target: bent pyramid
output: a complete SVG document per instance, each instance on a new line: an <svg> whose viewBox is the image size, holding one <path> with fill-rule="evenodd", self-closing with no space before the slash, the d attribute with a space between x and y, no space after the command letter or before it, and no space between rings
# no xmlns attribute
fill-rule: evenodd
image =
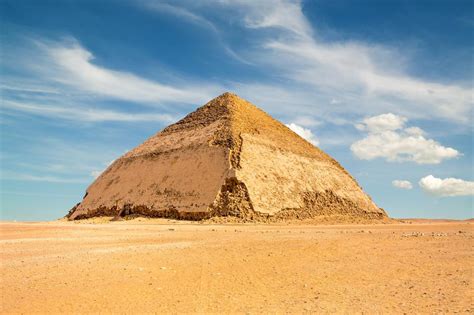
<svg viewBox="0 0 474 315"><path fill-rule="evenodd" d="M377 206L350 175L336 161L255 106L232 93L225 93L150 138L140 145L116 160L89 186L83 200L71 210L67 216L70 220L101 216L120 216L136 214L154 217L165 217L185 219L203 219L215 216L232 216L253 220L275 218L309 218L323 216L340 215L373 219L386 217L385 212Z"/></svg>

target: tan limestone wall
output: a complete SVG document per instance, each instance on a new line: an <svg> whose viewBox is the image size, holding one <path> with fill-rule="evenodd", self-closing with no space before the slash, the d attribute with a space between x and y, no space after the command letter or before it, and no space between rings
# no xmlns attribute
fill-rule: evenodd
<svg viewBox="0 0 474 315"><path fill-rule="evenodd" d="M177 151L167 152L154 156L131 158L123 158L115 162L106 173L105 173L89 187L87 195L76 210L75 214L71 219L89 211L93 212L97 209L103 207L108 209L117 206L117 214L127 204L147 207L146 211L163 211L169 208L173 208L180 212L205 212L209 206L214 200L225 180L228 170L228 150L221 147L210 147L205 144L197 147L187 148Z"/></svg>
<svg viewBox="0 0 474 315"><path fill-rule="evenodd" d="M237 178L246 185L254 210L259 212L273 215L282 210L286 209L305 208L308 204L308 197L313 192L323 193L328 189L337 196L351 201L363 211L380 213L381 211L360 188L356 182L336 165L329 160L322 161L307 157L276 147L272 143L264 138L242 133L242 145L240 155L240 168L237 172ZM341 213L347 211L341 208ZM338 211L334 208L333 213ZM326 209L321 209L322 213Z"/></svg>

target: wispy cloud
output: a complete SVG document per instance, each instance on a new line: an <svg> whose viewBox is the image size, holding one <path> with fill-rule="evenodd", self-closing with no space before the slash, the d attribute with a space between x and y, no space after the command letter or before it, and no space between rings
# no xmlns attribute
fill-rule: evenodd
<svg viewBox="0 0 474 315"><path fill-rule="evenodd" d="M189 84L185 86L175 86L150 80L128 72L110 69L94 64L94 56L91 52L80 45L76 40L72 40L55 43L48 43L38 42L38 46L42 48L46 53L48 63L44 65L43 70L58 82L96 95L123 100L159 106L166 102L177 102L193 104L197 101L205 101L216 94L216 86L197 85Z"/></svg>
<svg viewBox="0 0 474 315"><path fill-rule="evenodd" d="M0 194L7 195L29 196L44 197L50 196L55 197L66 198L70 199L71 198L77 198L77 196L72 194L65 194L45 193L44 192L38 193L32 192L26 191L28 192L20 191L12 191L2 190L1 189Z"/></svg>
<svg viewBox="0 0 474 315"><path fill-rule="evenodd" d="M78 183L87 183L89 180L86 178L80 179L82 178L65 178L53 176L38 176L29 174L17 173L2 173L0 176L2 180L25 181L51 182L52 183L69 183L73 184Z"/></svg>
<svg viewBox="0 0 474 315"><path fill-rule="evenodd" d="M18 143L16 150L6 155L2 155L2 169L1 176L2 180L58 182L71 183L85 183L90 182L90 173L107 165L107 161L117 158L124 149L116 145L104 146L104 142L83 141L79 138L72 142L67 139L61 139L61 135L56 135L53 137L33 137L29 136L15 136Z"/></svg>
<svg viewBox="0 0 474 315"><path fill-rule="evenodd" d="M175 1L168 3L160 1L147 0L149 1L142 1L136 2L141 6L149 10L165 14L169 14L188 22L210 31L216 38L218 43L226 54L238 61L245 64L251 64L251 63L233 50L223 38L222 33L216 25L208 19L201 15L181 6ZM192 4L199 6L199 1Z"/></svg>
<svg viewBox="0 0 474 315"><path fill-rule="evenodd" d="M174 4L168 3L161 1L144 1L138 3L146 8L159 12L170 14L181 18L198 25L198 26L210 29L214 32L218 32L218 31L215 25L207 19L202 16L198 14L194 13L187 9Z"/></svg>
<svg viewBox="0 0 474 315"><path fill-rule="evenodd" d="M302 13L300 1L288 1L284 0L268 1L224 1L226 4L244 6L245 10L244 22L246 27L251 28L277 28L291 33L303 39L311 37L313 32L310 24Z"/></svg>
<svg viewBox="0 0 474 315"><path fill-rule="evenodd" d="M31 93L50 94L61 94L57 89L35 85L31 85L27 83L23 83L18 85L12 84L11 82L8 84L0 84L0 90L12 91L25 92Z"/></svg>
<svg viewBox="0 0 474 315"><path fill-rule="evenodd" d="M50 117L64 120L92 122L117 121L126 122L151 121L169 123L176 121L176 118L168 114L146 113L136 114L138 113L128 113L111 110L88 108L81 106L72 107L42 104L34 104L5 100L3 103L2 109L7 109L19 111L45 117Z"/></svg>

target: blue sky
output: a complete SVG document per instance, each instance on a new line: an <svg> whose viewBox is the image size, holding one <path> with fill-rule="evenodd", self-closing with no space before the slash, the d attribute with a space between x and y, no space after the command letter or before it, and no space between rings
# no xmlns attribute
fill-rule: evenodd
<svg viewBox="0 0 474 315"><path fill-rule="evenodd" d="M332 155L354 176L369 195L393 217L473 218L473 45L474 9L471 1L239 1L213 0L191 1L4 1L0 2L1 88L1 210L1 220L48 220L63 216L73 205L81 200L86 188L109 163L159 130L223 92L232 91L254 103Z"/></svg>

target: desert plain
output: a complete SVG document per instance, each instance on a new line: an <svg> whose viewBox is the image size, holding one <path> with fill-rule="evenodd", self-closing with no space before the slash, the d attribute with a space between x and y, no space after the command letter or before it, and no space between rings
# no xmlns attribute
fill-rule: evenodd
<svg viewBox="0 0 474 315"><path fill-rule="evenodd" d="M91 312L154 313L361 313L470 313L474 312L472 279L474 262L472 221L449 221L405 220L386 224L322 225L300 224L217 224L141 218L135 220L103 223L99 219L71 222L64 221L27 223L0 222L1 278L1 313L87 313Z"/></svg>

